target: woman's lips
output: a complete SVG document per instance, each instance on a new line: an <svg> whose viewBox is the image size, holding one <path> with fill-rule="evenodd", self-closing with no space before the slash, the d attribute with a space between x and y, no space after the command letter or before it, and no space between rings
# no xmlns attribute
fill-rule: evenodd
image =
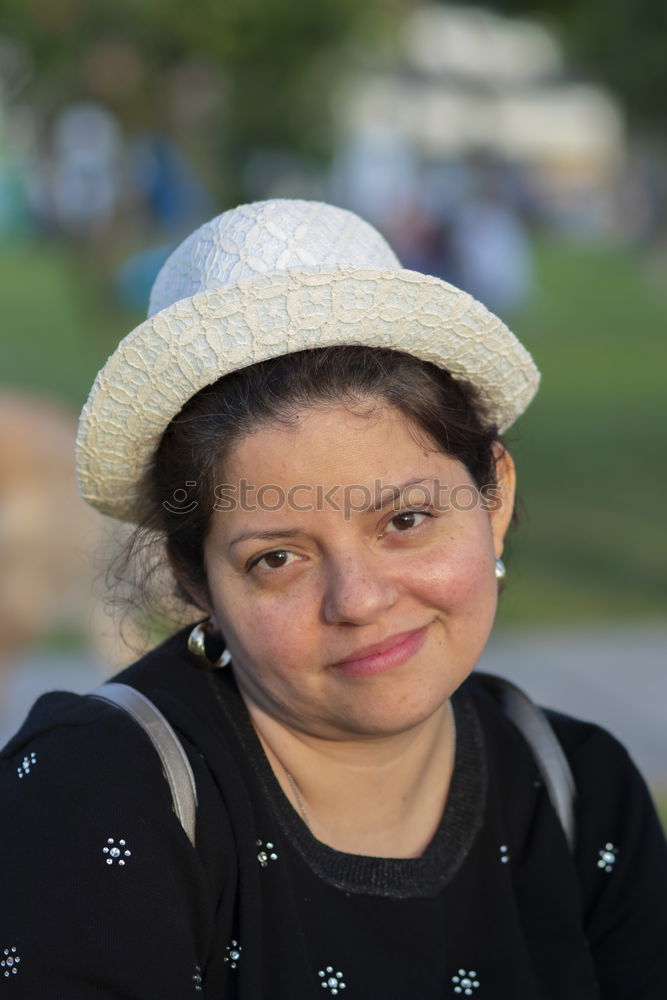
<svg viewBox="0 0 667 1000"><path fill-rule="evenodd" d="M331 665L334 670L345 675L361 677L379 674L401 665L411 658L421 647L425 640L428 626L424 626L419 629L398 634L376 645L367 647L352 656Z"/></svg>

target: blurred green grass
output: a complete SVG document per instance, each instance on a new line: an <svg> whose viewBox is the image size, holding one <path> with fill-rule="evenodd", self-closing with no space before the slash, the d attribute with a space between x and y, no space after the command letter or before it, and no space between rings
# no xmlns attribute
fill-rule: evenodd
<svg viewBox="0 0 667 1000"><path fill-rule="evenodd" d="M501 603L499 621L545 623L663 618L665 609L664 569L667 559L667 535L664 524L667 461L665 372L667 368L667 300L655 285L645 260L628 249L547 243L537 246L538 292L530 306L513 319L513 327L542 370L542 386L534 403L507 437L518 467L519 494L525 508L522 523L509 542L508 584Z"/></svg>
<svg viewBox="0 0 667 1000"><path fill-rule="evenodd" d="M544 380L538 397L507 438L517 464L523 516L508 545L508 583L500 604L499 622L508 624L653 619L664 616L667 549L664 515L667 476L664 387L667 364L667 298L661 294L643 258L627 249L543 241L536 248L538 290L531 304L510 322L541 368ZM0 382L4 387L42 390L80 408L97 371L120 338L142 318L116 306L103 277L82 257L57 242L0 247L0 282L4 291Z"/></svg>
<svg viewBox="0 0 667 1000"><path fill-rule="evenodd" d="M3 315L0 356L0 385L5 388L39 391L66 402L77 412L84 403L96 373L118 342L142 318L130 315L116 305L106 282L87 259L61 243L27 242L19 244L0 246L0 280Z"/></svg>

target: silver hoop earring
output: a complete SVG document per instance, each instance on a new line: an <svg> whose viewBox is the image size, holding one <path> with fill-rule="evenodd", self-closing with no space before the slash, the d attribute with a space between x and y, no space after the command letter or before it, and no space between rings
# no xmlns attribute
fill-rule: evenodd
<svg viewBox="0 0 667 1000"><path fill-rule="evenodd" d="M503 561L500 557L495 557L495 576L498 581L503 581L506 577L506 569L505 565Z"/></svg>
<svg viewBox="0 0 667 1000"><path fill-rule="evenodd" d="M187 640L187 650L210 670L220 669L228 666L231 661L231 654L228 649L224 650L218 660L214 661L210 660L206 653L205 642L205 635L214 633L214 626L210 619L208 619L194 626Z"/></svg>

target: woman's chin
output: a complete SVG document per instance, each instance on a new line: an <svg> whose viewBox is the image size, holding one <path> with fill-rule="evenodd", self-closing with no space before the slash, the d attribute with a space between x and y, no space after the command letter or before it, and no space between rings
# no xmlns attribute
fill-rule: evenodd
<svg viewBox="0 0 667 1000"><path fill-rule="evenodd" d="M341 733L348 733L352 737L375 738L390 738L417 729L442 711L452 691L448 687L437 691L423 692L421 695L413 690L402 697L391 697L387 694L367 699L358 699L354 705L346 704L341 707L338 720L334 723Z"/></svg>

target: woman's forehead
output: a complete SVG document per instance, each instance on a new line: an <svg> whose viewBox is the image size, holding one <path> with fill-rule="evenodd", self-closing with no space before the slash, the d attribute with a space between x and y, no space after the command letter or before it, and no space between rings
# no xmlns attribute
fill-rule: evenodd
<svg viewBox="0 0 667 1000"><path fill-rule="evenodd" d="M274 481L289 486L300 482L315 483L346 483L369 480L392 473L406 476L415 475L429 466L440 467L449 463L460 464L436 449L403 414L387 404L379 404L371 410L351 409L342 405L303 409L292 421L263 427L243 437L230 451L225 462L225 480L230 481L252 478L256 483Z"/></svg>

